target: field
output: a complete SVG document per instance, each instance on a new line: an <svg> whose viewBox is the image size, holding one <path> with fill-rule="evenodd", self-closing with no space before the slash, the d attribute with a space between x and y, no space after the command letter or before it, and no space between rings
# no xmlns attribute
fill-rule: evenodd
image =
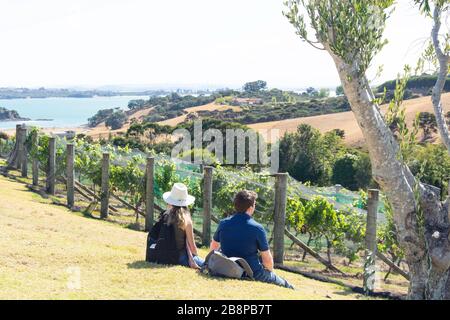
<svg viewBox="0 0 450 320"><path fill-rule="evenodd" d="M126 228L108 221L103 221L72 212L64 207L51 204L51 201L29 191L22 183L0 176L0 229L2 235L0 239L0 299L365 299L365 297L354 293L342 286L316 281L294 274L281 271L276 271L282 276L287 278L297 289L293 291L266 284L246 281L226 280L204 276L189 268L158 266L144 262L146 234ZM207 253L206 249L201 249L202 257Z"/></svg>
<svg viewBox="0 0 450 320"><path fill-rule="evenodd" d="M345 131L345 140L348 145L356 146L360 146L364 145L364 139L362 133L352 112L342 112L333 114L291 119L280 121L276 121L249 125L249 127L260 132L272 129L280 129L280 137L286 132L295 132L298 126L303 123L309 124L322 132L326 132L335 129L341 129ZM417 113L422 112L433 112L433 109L430 97L422 97L405 101L404 105L406 108L406 120L409 125L412 123ZM442 94L442 99L445 112L450 111L450 93ZM385 112L388 106L382 106L382 111Z"/></svg>

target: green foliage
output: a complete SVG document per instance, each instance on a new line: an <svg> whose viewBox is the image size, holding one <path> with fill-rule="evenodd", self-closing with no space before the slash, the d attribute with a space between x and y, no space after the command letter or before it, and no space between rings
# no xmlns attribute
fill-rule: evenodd
<svg viewBox="0 0 450 320"><path fill-rule="evenodd" d="M404 252L401 248L399 244L397 236L397 231L393 219L393 212L392 208L390 204L386 198L382 198L384 205L385 210L384 213L387 222L384 224L380 224L377 230L377 237L378 241L377 246L377 250L382 253L389 254L393 262L397 263L404 258Z"/></svg>
<svg viewBox="0 0 450 320"><path fill-rule="evenodd" d="M335 132L329 132L323 135L316 129L306 124L301 124L298 128L296 133L287 133L281 138L279 143L280 157L280 171L288 172L296 179L303 182L309 181L315 184L324 185L328 185L331 180L333 163L339 156L343 149L342 138L338 136Z"/></svg>
<svg viewBox="0 0 450 320"><path fill-rule="evenodd" d="M427 112L420 112L418 117L419 121L419 127L421 128L423 132L423 136L422 141L426 141L432 138L433 133L437 133L437 124L436 117L433 113Z"/></svg>
<svg viewBox="0 0 450 320"><path fill-rule="evenodd" d="M264 103L248 106L241 106L241 111L237 112L232 110L222 111L198 111L197 114L204 118L214 118L218 120L236 122L244 124L249 124L261 122L278 121L280 120L334 113L348 111L350 110L350 106L345 96L338 97L322 98L316 97L312 99L289 92L283 91L280 95L276 88L269 91L263 91L251 97L261 97Z"/></svg>
<svg viewBox="0 0 450 320"><path fill-rule="evenodd" d="M450 176L450 157L447 150L443 145L426 144L424 145L415 146L412 152L406 160L409 167L414 175L419 176L421 171L421 181L428 184L435 186L441 189L442 198L445 198L448 185L448 180Z"/></svg>
<svg viewBox="0 0 450 320"><path fill-rule="evenodd" d="M136 110L144 108L148 106L148 102L146 100L140 99L136 99L138 100L130 100L128 104L128 108L131 110Z"/></svg>
<svg viewBox="0 0 450 320"><path fill-rule="evenodd" d="M343 86L341 85L337 87L335 92L336 94L336 96L340 96L345 94L344 91Z"/></svg>
<svg viewBox="0 0 450 320"><path fill-rule="evenodd" d="M435 84L437 80L437 75L422 75L420 76L413 76L408 79L405 85L405 89L411 90L412 92L424 94L430 94L432 89ZM380 94L385 90L393 91L396 87L397 80L390 80L378 86L377 90ZM444 91L450 91L450 81L446 81L445 88L444 86Z"/></svg>
<svg viewBox="0 0 450 320"><path fill-rule="evenodd" d="M305 221L305 208L301 199L292 197L287 197L286 212L287 220L291 226L295 228L296 230L300 232L304 231Z"/></svg>
<svg viewBox="0 0 450 320"><path fill-rule="evenodd" d="M356 154L348 153L345 154L334 162L333 168L332 181L333 184L339 184L348 189L352 190L367 189L371 182L371 167L370 160L367 154L361 152Z"/></svg>
<svg viewBox="0 0 450 320"><path fill-rule="evenodd" d="M356 164L358 157L352 154L346 154L337 160L334 164L333 169L332 182L335 184L340 184L344 187L351 190L356 190L358 189L355 177L356 171L355 173Z"/></svg>
<svg viewBox="0 0 450 320"><path fill-rule="evenodd" d="M403 104L404 94L406 86L411 74L411 68L407 64L404 68L404 74L401 76L399 75L397 80L393 99L390 101L387 112L384 117L386 123L391 129L395 128L397 141L399 142L400 150L399 154L397 155L400 160L406 158L415 144L419 128L419 117L417 115L415 120L411 129L407 127L406 118L406 110Z"/></svg>
<svg viewBox="0 0 450 320"><path fill-rule="evenodd" d="M87 179L95 185L101 185L101 165L103 152L100 143L90 143L82 139L75 139L74 142L75 153L74 166L75 171L78 176L78 180L83 183L83 180Z"/></svg>
<svg viewBox="0 0 450 320"><path fill-rule="evenodd" d="M88 124L90 127L94 127L103 122L107 120L117 109L112 108L110 109L104 109L100 110L92 117L88 119Z"/></svg>
<svg viewBox="0 0 450 320"><path fill-rule="evenodd" d="M125 153L128 157L126 163L120 163L117 165L114 164L110 166L110 181L112 192L117 192L118 191L126 195L126 200L129 200L134 206L139 207L143 203L145 195L145 173L142 167L145 163L145 158L141 155L134 155L130 157L129 153Z"/></svg>
<svg viewBox="0 0 450 320"><path fill-rule="evenodd" d="M116 130L122 128L125 123L128 119L126 113L122 110L118 110L111 114L105 121L105 125L113 130Z"/></svg>
<svg viewBox="0 0 450 320"><path fill-rule="evenodd" d="M219 166L214 169L213 190L213 202L214 206L223 217L225 217L234 212L233 199L235 194L240 191L245 189L254 191L258 194L258 198L256 206L255 218L259 221L268 223L273 222L273 197L274 199L272 184L273 183L268 176L262 175L255 173L249 168L241 168L238 170L225 169Z"/></svg>
<svg viewBox="0 0 450 320"><path fill-rule="evenodd" d="M355 66L356 74L363 75L368 68L373 58L383 47L387 42L382 40L385 23L389 15L387 11L393 4L394 0L373 0L369 1L349 0L336 0L332 1L326 0L292 0L285 2L287 10L284 14L296 30L297 34L305 41L317 48L319 43L331 51L349 65ZM315 32L315 38L309 38L307 28L308 24ZM301 8L305 8L308 19L301 13ZM358 65L354 65L357 60Z"/></svg>
<svg viewBox="0 0 450 320"><path fill-rule="evenodd" d="M244 86L244 91L249 92L257 92L266 89L267 85L267 84L265 81L261 80L256 80L258 81L250 82L246 83Z"/></svg>

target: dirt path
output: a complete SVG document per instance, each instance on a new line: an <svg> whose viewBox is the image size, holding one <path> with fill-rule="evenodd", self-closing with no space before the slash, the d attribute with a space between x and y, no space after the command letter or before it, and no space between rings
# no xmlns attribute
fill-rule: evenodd
<svg viewBox="0 0 450 320"><path fill-rule="evenodd" d="M312 280L296 275L279 271L280 275L284 276L297 287L295 291L255 282L216 279L203 276L188 268L155 266L144 262L146 234L123 228L108 222L87 218L69 211L64 207L52 205L37 195L28 191L24 185L0 176L0 299L363 299L364 297L347 291L342 287ZM202 249L201 256L205 255L206 251Z"/></svg>

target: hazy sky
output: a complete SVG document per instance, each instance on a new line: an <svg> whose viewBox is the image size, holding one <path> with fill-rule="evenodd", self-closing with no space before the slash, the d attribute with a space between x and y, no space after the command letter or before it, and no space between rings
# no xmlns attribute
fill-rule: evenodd
<svg viewBox="0 0 450 320"><path fill-rule="evenodd" d="M169 84L178 85L226 86L237 87L248 81L260 79L266 80L270 87L299 88L310 86L321 87L336 86L338 80L334 65L327 54L311 48L295 35L294 30L282 14L283 7L282 0L63 0L0 0L0 86L54 86L153 85ZM413 63L421 52L431 29L431 22L418 13L411 0L399 0L400 5L389 21L385 36L391 41L375 61L385 66L382 80L395 77L406 62Z"/></svg>

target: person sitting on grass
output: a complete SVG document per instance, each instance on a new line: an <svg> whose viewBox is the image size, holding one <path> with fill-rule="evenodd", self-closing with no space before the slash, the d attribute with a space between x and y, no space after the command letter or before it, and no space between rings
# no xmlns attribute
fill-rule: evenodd
<svg viewBox="0 0 450 320"><path fill-rule="evenodd" d="M172 251L176 256L174 261L178 260L178 264L184 266L199 269L203 266L204 260L198 256L197 247L194 239L193 226L193 222L188 207L195 202L195 198L188 194L186 185L179 183L175 183L170 191L164 193L163 198L167 205L167 210L161 216L159 220L152 229L149 235L150 239L150 247L154 246L160 236L161 223L173 228L172 239L163 239L169 242L176 250L171 250L170 252L159 252L158 257L163 259L155 258L153 262L159 263L164 262L167 257L172 255Z"/></svg>
<svg viewBox="0 0 450 320"><path fill-rule="evenodd" d="M218 251L219 249L225 255L229 257L239 257L245 259L250 266L253 272L254 279L258 281L274 284L288 288L295 289L286 280L280 277L273 272L274 265L272 255L270 251L265 230L262 225L256 222L252 217L255 210L257 195L254 191L243 190L237 193L234 199L234 203L235 213L225 219L221 220L211 242L210 249ZM261 259L258 256L259 252Z"/></svg>

